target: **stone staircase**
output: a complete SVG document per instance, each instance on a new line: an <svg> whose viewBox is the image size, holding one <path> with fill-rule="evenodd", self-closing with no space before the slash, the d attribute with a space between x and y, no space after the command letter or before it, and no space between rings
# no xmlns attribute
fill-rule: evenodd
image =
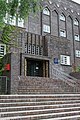
<svg viewBox="0 0 80 120"><path fill-rule="evenodd" d="M51 78L42 77L38 77L24 76L19 76L19 80L17 80L18 82L16 86L17 90L16 91L17 94L32 94L30 93L35 94L46 94L61 93L72 93L77 92L75 93L80 93L80 82L75 78L66 73L62 70L61 70L59 66L52 65L51 72L52 73Z"/></svg>
<svg viewBox="0 0 80 120"><path fill-rule="evenodd" d="M15 93L20 94L32 94L30 93L35 94L45 94L49 93L47 94L60 93L67 93L78 92L76 93L80 92L80 83L79 83L76 81L71 81L56 79L49 78L39 77L34 77L24 76L20 76L20 81L19 79L18 84L16 88L17 88L17 92Z"/></svg>
<svg viewBox="0 0 80 120"><path fill-rule="evenodd" d="M80 94L78 93L75 93L71 94L32 94L20 95L14 94L16 95L0 95L0 120L80 120Z"/></svg>

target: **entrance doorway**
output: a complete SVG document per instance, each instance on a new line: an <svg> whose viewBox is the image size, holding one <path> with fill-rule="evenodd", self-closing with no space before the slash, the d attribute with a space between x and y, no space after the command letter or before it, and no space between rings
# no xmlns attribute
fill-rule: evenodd
<svg viewBox="0 0 80 120"><path fill-rule="evenodd" d="M49 61L47 60L33 59L25 58L24 71L24 75L27 76L31 76L44 77L49 77Z"/></svg>
<svg viewBox="0 0 80 120"><path fill-rule="evenodd" d="M43 75L43 62L41 61L31 60L27 60L27 75L30 76L35 76L42 77Z"/></svg>

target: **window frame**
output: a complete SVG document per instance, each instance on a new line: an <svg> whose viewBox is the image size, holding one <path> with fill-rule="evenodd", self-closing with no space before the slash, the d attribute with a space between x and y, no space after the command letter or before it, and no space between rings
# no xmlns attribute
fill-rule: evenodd
<svg viewBox="0 0 80 120"><path fill-rule="evenodd" d="M75 50L75 54L77 58L78 56L80 59L80 50Z"/></svg>
<svg viewBox="0 0 80 120"><path fill-rule="evenodd" d="M79 26L79 22L76 18L74 21L74 25Z"/></svg>
<svg viewBox="0 0 80 120"><path fill-rule="evenodd" d="M63 65L68 65L68 67L71 63L70 62L70 56L66 55L60 55L60 64Z"/></svg>
<svg viewBox="0 0 80 120"><path fill-rule="evenodd" d="M66 37L66 30L64 30L60 29L60 37Z"/></svg>
<svg viewBox="0 0 80 120"><path fill-rule="evenodd" d="M4 44L0 44L0 57L3 57L6 53L6 45ZM1 54L2 50L1 52L1 46L5 48L4 49L3 54Z"/></svg>
<svg viewBox="0 0 80 120"><path fill-rule="evenodd" d="M48 33L50 33L50 28L51 30L50 25L43 24L43 32Z"/></svg>
<svg viewBox="0 0 80 120"><path fill-rule="evenodd" d="M18 21L17 19L18 23L18 27L20 27L24 28L24 19L18 17Z"/></svg>
<svg viewBox="0 0 80 120"><path fill-rule="evenodd" d="M4 21L6 24L10 24L11 25L20 27L25 28L25 21L22 17L21 19L18 15L18 19L15 14L13 17L7 13L6 14L5 18L4 16Z"/></svg>
<svg viewBox="0 0 80 120"><path fill-rule="evenodd" d="M46 6L43 10L43 14L46 15L50 16L50 11Z"/></svg>
<svg viewBox="0 0 80 120"><path fill-rule="evenodd" d="M66 21L66 18L64 14L63 13L59 15L59 19L62 21Z"/></svg>
<svg viewBox="0 0 80 120"><path fill-rule="evenodd" d="M74 38L75 40L76 41L80 41L80 37L79 34L75 34Z"/></svg>

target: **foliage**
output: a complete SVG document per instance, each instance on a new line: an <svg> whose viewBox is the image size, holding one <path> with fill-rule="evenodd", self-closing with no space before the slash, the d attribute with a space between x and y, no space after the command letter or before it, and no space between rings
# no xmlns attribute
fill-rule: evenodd
<svg viewBox="0 0 80 120"><path fill-rule="evenodd" d="M80 72L80 67L79 65L76 69L76 72Z"/></svg>
<svg viewBox="0 0 80 120"><path fill-rule="evenodd" d="M10 42L16 38L17 40L17 36L19 32L19 28L18 30L16 25L15 27L5 23L5 17L8 22L9 20L9 18L5 16L10 15L10 18L13 19L14 15L17 19L18 17L21 18L26 19L30 13L34 13L34 14L39 10L41 9L41 4L39 3L43 0L0 0L0 29L1 35L0 39L1 37L0 42L1 42L7 45L10 45ZM2 60L0 57L0 75L2 74L3 68ZM13 31L15 31L15 33L13 36ZM15 43L14 43L15 45L17 44ZM7 47L8 49L8 46Z"/></svg>
<svg viewBox="0 0 80 120"><path fill-rule="evenodd" d="M10 15L10 18L13 19L14 15L17 19L18 17L21 18L26 19L30 13L35 13L39 10L41 9L41 4L39 3L43 0L0 0L0 29L2 32L2 36L0 41L3 40L1 41L5 44L9 44L9 41L11 41L11 37L9 36L12 36L12 32L14 29L14 27L9 25L10 24L5 24L5 17L8 22L10 20L8 16L6 15ZM16 30L16 27L15 28Z"/></svg>
<svg viewBox="0 0 80 120"><path fill-rule="evenodd" d="M10 25L5 25L4 29L3 29L1 38L3 43L5 44L9 44L10 40L11 42L11 37L10 36L12 35L12 31L14 27Z"/></svg>
<svg viewBox="0 0 80 120"><path fill-rule="evenodd" d="M34 12L32 13L37 13L35 12L41 9L41 3L40 5L41 0L0 0L0 27L1 27L5 25L4 22L4 18L6 17L6 13L12 16L13 19L13 16L17 16L24 19L28 17L29 13ZM10 2L7 2L8 1Z"/></svg>

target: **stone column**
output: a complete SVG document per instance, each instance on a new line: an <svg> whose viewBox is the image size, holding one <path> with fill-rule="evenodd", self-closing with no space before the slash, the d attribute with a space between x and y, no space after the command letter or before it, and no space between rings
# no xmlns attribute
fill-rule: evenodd
<svg viewBox="0 0 80 120"><path fill-rule="evenodd" d="M46 61L46 71L45 69L46 73L46 77L50 77L48 75L49 70L48 72L49 68L48 69L49 65L48 67L48 61Z"/></svg>
<svg viewBox="0 0 80 120"><path fill-rule="evenodd" d="M27 59L25 57L25 61L24 65L25 63L24 68L24 73L26 77L27 75Z"/></svg>
<svg viewBox="0 0 80 120"><path fill-rule="evenodd" d="M45 77L45 61L43 61L43 77Z"/></svg>

